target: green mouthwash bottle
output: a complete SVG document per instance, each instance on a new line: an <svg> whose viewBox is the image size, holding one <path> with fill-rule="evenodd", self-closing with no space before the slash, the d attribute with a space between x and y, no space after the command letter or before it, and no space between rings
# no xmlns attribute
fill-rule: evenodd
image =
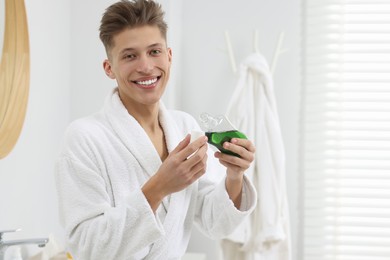
<svg viewBox="0 0 390 260"><path fill-rule="evenodd" d="M214 117L206 113L202 113L200 116L200 121L203 128L207 129L205 134L208 138L208 143L214 146L223 153L236 156L240 156L239 155L223 148L223 142L230 142L231 138L236 138L247 139L247 137L241 132L235 129L230 121L224 116Z"/></svg>

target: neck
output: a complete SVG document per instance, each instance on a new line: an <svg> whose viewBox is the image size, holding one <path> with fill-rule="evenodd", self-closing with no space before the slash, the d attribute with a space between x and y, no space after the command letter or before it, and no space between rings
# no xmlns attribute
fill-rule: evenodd
<svg viewBox="0 0 390 260"><path fill-rule="evenodd" d="M148 132L152 132L152 133L160 129L159 120L158 115L159 117L159 103L155 103L157 104L149 105L141 105L139 104L135 106L126 105L125 103L125 106L129 114L133 116L142 127Z"/></svg>
<svg viewBox="0 0 390 260"><path fill-rule="evenodd" d="M149 105L141 104L139 103L135 104L131 102L126 102L122 101L127 110L129 114L133 116L141 126L149 137L153 144L160 157L161 161L163 161L168 157L168 152L163 129L159 122L159 102Z"/></svg>

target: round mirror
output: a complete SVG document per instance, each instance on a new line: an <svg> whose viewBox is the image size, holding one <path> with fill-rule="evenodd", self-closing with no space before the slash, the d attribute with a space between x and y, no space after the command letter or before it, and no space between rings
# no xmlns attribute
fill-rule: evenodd
<svg viewBox="0 0 390 260"><path fill-rule="evenodd" d="M5 4L4 0L0 0L0 61L1 61L3 46L4 37L5 19Z"/></svg>
<svg viewBox="0 0 390 260"><path fill-rule="evenodd" d="M29 91L30 65L29 45L28 34L27 20L24 2L23 0L6 0L1 2L4 21L3 30L2 49L0 68L0 158L5 157L14 147L21 132L26 112Z"/></svg>

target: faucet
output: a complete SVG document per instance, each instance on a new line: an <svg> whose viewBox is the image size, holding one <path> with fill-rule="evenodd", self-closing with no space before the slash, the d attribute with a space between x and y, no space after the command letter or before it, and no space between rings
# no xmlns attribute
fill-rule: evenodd
<svg viewBox="0 0 390 260"><path fill-rule="evenodd" d="M4 241L3 238L4 233L16 232L22 230L20 229L14 229L12 230L0 230L0 260L4 260L5 255L5 251L6 251L8 247L16 245L31 244L35 244L39 246L37 247L43 247L49 242L49 238L44 238L26 239L14 240Z"/></svg>

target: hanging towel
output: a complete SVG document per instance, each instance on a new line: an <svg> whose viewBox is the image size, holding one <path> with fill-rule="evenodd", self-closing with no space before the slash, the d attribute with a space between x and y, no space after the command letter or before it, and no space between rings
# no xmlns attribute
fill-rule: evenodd
<svg viewBox="0 0 390 260"><path fill-rule="evenodd" d="M273 81L267 61L262 55L255 53L246 58L240 66L238 83L228 106L227 116L233 124L253 141L256 147L255 161L247 172L247 176L252 180L258 192L257 206L249 219L245 222L230 236L226 240L222 240L221 249L224 255L224 260L232 259L228 255L240 255L240 259L283 260L291 260L291 247L288 206L285 181L285 159L284 146L282 138L273 87ZM237 254L232 253L232 250L238 250Z"/></svg>

